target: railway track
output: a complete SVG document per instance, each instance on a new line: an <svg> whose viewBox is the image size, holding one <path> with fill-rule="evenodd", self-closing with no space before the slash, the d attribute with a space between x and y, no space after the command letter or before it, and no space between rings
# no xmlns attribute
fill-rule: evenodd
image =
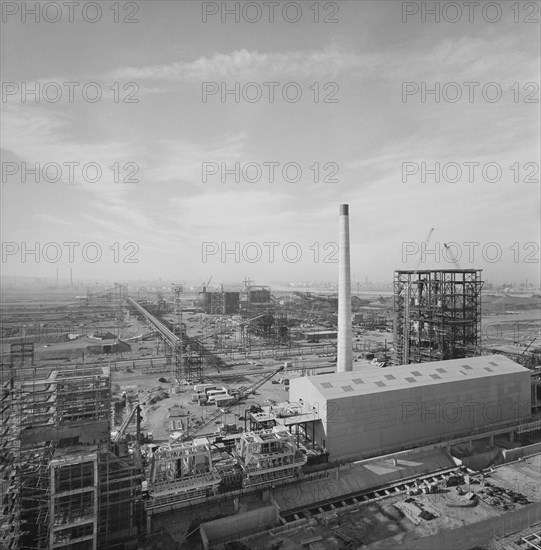
<svg viewBox="0 0 541 550"><path fill-rule="evenodd" d="M388 497L407 492L408 489L412 489L416 486L416 482L442 482L448 475L460 470L457 466L434 473L422 476L418 476L376 488L369 489L323 500L314 503L310 507L305 506L291 509L280 515L284 524L292 523L302 519L309 519L315 516L331 513L337 511L350 509L366 503L373 502Z"/></svg>

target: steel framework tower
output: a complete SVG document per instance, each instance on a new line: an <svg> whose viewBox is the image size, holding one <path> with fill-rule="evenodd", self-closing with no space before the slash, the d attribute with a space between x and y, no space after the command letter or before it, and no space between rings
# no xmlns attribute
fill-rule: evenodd
<svg viewBox="0 0 541 550"><path fill-rule="evenodd" d="M175 360L174 361L174 372L172 377L178 384L183 377L184 373L183 346L182 314L182 306L180 296L183 291L183 286L180 284L171 284L175 296L174 300L175 306L175 315L179 328L179 338L178 342L175 346L174 351Z"/></svg>
<svg viewBox="0 0 541 550"><path fill-rule="evenodd" d="M481 270L468 269L464 270L447 270L395 271L394 282L394 364L403 364L460 358L474 355L480 345L481 315L481 291L483 283L481 279Z"/></svg>

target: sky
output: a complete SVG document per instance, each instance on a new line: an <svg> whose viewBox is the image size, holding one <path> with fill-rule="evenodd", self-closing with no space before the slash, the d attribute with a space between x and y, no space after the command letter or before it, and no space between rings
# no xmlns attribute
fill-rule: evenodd
<svg viewBox="0 0 541 550"><path fill-rule="evenodd" d="M463 2L338 1L334 2L278 2L271 22L268 2L155 1L80 3L70 12L65 4L26 2L27 10L38 3L39 21L18 2L2 3L2 272L3 276L56 277L93 278L119 281L154 278L176 281L240 282L246 277L260 284L276 281L336 281L338 276L337 253L339 204L350 204L352 280L391 282L394 269L461 267L482 269L485 281L539 281L540 199L540 14L534 2L492 2L493 8L469 10ZM423 11L439 6L437 16Z"/></svg>

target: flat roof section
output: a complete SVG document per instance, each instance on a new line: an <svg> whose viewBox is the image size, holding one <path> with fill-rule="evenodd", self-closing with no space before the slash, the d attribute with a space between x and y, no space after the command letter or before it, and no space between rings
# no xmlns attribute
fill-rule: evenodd
<svg viewBox="0 0 541 550"><path fill-rule="evenodd" d="M470 358L447 360L380 368L381 367L370 367L358 371L312 376L302 378L292 379L290 383L295 385L300 380L308 381L327 399L363 395L385 391L450 382L520 373L530 373L529 369L502 355L491 355Z"/></svg>
<svg viewBox="0 0 541 550"><path fill-rule="evenodd" d="M428 273L474 273L483 271L481 269L468 268L470 269L430 269L408 270L395 270L396 273L403 273L410 274L421 273L419 274Z"/></svg>

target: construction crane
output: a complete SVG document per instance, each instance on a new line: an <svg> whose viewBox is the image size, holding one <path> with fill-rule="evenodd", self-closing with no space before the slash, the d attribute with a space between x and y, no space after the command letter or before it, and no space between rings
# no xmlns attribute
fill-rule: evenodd
<svg viewBox="0 0 541 550"><path fill-rule="evenodd" d="M135 416L136 420L136 432L134 450L134 461L136 468L142 469L141 438L141 408L140 404L136 404L128 414L115 435L110 439L114 443L119 443L124 435L126 429Z"/></svg>
<svg viewBox="0 0 541 550"><path fill-rule="evenodd" d="M283 365L278 368L272 372L266 375L252 385L247 387L243 387L239 388L238 392L239 392L235 399L236 401L245 399L245 398L254 393L265 383L271 379L280 372L284 371L285 367Z"/></svg>
<svg viewBox="0 0 541 550"><path fill-rule="evenodd" d="M407 364L409 356L410 344L410 294L412 281L411 276L406 287L404 307L403 330L403 361ZM424 249L428 246L434 230L432 226L424 242ZM416 274L419 270L423 255L421 247L421 253L412 275Z"/></svg>
<svg viewBox="0 0 541 550"><path fill-rule="evenodd" d="M444 249L447 250L448 256L451 260L455 266L458 270L461 270L461 268L459 264L457 259L452 254L450 246L446 243L444 243Z"/></svg>
<svg viewBox="0 0 541 550"><path fill-rule="evenodd" d="M432 235L434 231L434 227L432 227L429 232L422 246L421 247L421 253L417 262L414 272L420 271L419 270L423 256L423 246L426 249L431 239Z"/></svg>
<svg viewBox="0 0 541 550"><path fill-rule="evenodd" d="M212 274L207 282L206 283L204 279L196 289L195 292L197 294L206 292L208 288L213 277L213 275Z"/></svg>
<svg viewBox="0 0 541 550"><path fill-rule="evenodd" d="M115 435L110 439L114 443L118 443L122 438L128 426L132 420L136 412L141 410L139 405L135 405L125 418Z"/></svg>
<svg viewBox="0 0 541 550"><path fill-rule="evenodd" d="M326 342L334 346L336 354L337 354L334 358L332 362L333 364L337 362L337 358L338 352L337 344L335 342L331 342L333 341L327 339L323 341ZM303 366L303 368L303 377L305 370Z"/></svg>
<svg viewBox="0 0 541 550"><path fill-rule="evenodd" d="M524 355L532 345L537 339L537 337L536 335L525 348L522 352L521 355Z"/></svg>
<svg viewBox="0 0 541 550"><path fill-rule="evenodd" d="M327 339L323 341L326 342L334 346L334 347L337 351L337 347L336 343L330 340Z"/></svg>
<svg viewBox="0 0 541 550"><path fill-rule="evenodd" d="M274 377L278 373L283 371L285 367L282 364L279 368L263 377L250 386L238 388L238 394L225 404L228 407L235 405L241 402L249 396L254 393L265 383ZM217 411L212 414L199 426L183 437L183 440L189 439L199 434L215 421L221 417L222 412L218 407Z"/></svg>
<svg viewBox="0 0 541 550"><path fill-rule="evenodd" d="M209 279L206 283L203 284L203 292L205 292L207 288L208 289L210 284L213 277L213 275L211 275Z"/></svg>

